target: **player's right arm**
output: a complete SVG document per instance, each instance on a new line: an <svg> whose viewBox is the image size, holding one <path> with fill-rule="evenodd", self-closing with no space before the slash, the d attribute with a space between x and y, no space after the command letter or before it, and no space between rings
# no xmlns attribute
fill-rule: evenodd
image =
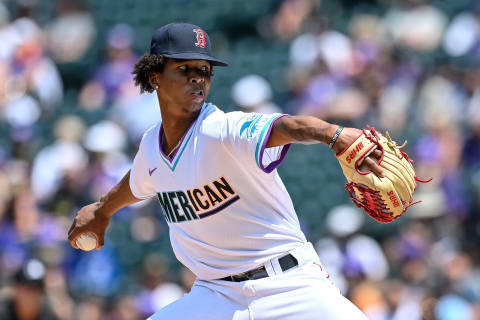
<svg viewBox="0 0 480 320"><path fill-rule="evenodd" d="M99 201L83 207L77 214L68 233L68 238L72 246L76 248L76 239L80 234L90 232L94 234L97 238L97 249L100 249L104 243L104 236L110 220L111 216L120 209L129 205L156 195L149 173L149 157L147 153L157 142L158 130L153 130L158 126L154 126L145 132L134 160L131 168L120 181L108 193L101 197Z"/></svg>
<svg viewBox="0 0 480 320"><path fill-rule="evenodd" d="M83 233L93 233L97 239L97 249L99 249L103 246L104 242L105 231L108 226L111 216L120 209L134 203L138 202L142 200L135 197L132 193L129 182L130 178L130 171L128 171L124 177L106 194L100 198L100 200L84 207L77 213L68 232L68 238L71 244L74 248L78 248L76 244L76 238Z"/></svg>

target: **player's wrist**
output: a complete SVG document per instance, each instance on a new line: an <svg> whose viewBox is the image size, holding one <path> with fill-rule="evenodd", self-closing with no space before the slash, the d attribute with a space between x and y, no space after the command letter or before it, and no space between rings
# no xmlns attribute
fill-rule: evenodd
<svg viewBox="0 0 480 320"><path fill-rule="evenodd" d="M332 149L337 152L335 149L335 145L339 145L337 143L337 141L340 135L344 128L343 126L335 125L334 126L335 132L332 134L329 142L328 143L329 148Z"/></svg>
<svg viewBox="0 0 480 320"><path fill-rule="evenodd" d="M338 136L336 141L332 148L333 151L338 154L344 150L350 145L359 137L362 132L361 130L354 128L346 127L344 128L343 128Z"/></svg>
<svg viewBox="0 0 480 320"><path fill-rule="evenodd" d="M95 214L97 217L109 219L112 215L113 213L111 209L109 209L108 199L107 196L103 196L99 201L95 202L96 207L95 210Z"/></svg>

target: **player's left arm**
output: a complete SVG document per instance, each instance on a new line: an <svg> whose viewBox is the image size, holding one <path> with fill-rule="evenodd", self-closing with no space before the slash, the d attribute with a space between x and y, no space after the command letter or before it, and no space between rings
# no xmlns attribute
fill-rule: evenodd
<svg viewBox="0 0 480 320"><path fill-rule="evenodd" d="M294 143L309 144L320 143L329 144L339 126L334 124L329 123L313 116L288 116L282 117L275 121L266 146L268 148ZM345 127L341 132L336 141L332 149L337 153L343 150L359 137L362 131L358 129ZM367 168L372 171L378 176L382 176L382 170L377 164L375 158L376 154L373 153L371 156L367 157L364 161Z"/></svg>

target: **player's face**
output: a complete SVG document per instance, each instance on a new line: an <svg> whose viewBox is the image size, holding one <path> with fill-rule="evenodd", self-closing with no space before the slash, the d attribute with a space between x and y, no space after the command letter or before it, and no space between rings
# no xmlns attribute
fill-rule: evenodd
<svg viewBox="0 0 480 320"><path fill-rule="evenodd" d="M164 66L163 72L158 74L157 82L159 87L158 91L160 99L160 104L165 103L170 106L174 106L174 113L188 114L200 110L208 95L210 87L212 72L210 62L203 60L183 60L167 59Z"/></svg>

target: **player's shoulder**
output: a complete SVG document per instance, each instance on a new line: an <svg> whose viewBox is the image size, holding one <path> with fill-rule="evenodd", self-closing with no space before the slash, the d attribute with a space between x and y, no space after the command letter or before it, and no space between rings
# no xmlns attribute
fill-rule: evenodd
<svg viewBox="0 0 480 320"><path fill-rule="evenodd" d="M235 111L225 112L212 103L207 103L205 108L202 112L203 116L203 121L214 122L220 122L235 121L249 117L253 117L256 113L251 113L240 111Z"/></svg>
<svg viewBox="0 0 480 320"><path fill-rule="evenodd" d="M217 106L211 103L207 103L202 111L200 115L199 124L199 133L206 136L211 137L219 137L225 126L225 112L217 107Z"/></svg>
<svg viewBox="0 0 480 320"><path fill-rule="evenodd" d="M234 122L245 117L249 115L249 113L246 113L242 111L234 111L226 112L220 109L214 105L209 103L209 107L206 111L207 115L204 119L210 122Z"/></svg>
<svg viewBox="0 0 480 320"><path fill-rule="evenodd" d="M202 113L203 115L202 124L206 127L215 127L218 129L237 123L250 117L254 117L256 115L253 113L248 113L241 111L237 111L225 112L212 104L210 103L206 105L205 109Z"/></svg>
<svg viewBox="0 0 480 320"><path fill-rule="evenodd" d="M143 145L150 142L157 141L158 135L159 130L161 125L161 122L157 122L159 123L153 125L146 130L143 135L141 141L141 146L143 143Z"/></svg>
<svg viewBox="0 0 480 320"><path fill-rule="evenodd" d="M203 118L202 121L214 122L217 121L223 121L224 118L226 113L215 105L211 103L207 103L202 111L201 116Z"/></svg>
<svg viewBox="0 0 480 320"><path fill-rule="evenodd" d="M213 105L211 103L206 110L205 115L203 121L206 127L216 127L219 131L222 128L233 128L238 126L243 127L253 125L257 127L262 126L272 120L282 115L283 114L277 113L272 113L270 114L264 113L237 111L225 112Z"/></svg>

